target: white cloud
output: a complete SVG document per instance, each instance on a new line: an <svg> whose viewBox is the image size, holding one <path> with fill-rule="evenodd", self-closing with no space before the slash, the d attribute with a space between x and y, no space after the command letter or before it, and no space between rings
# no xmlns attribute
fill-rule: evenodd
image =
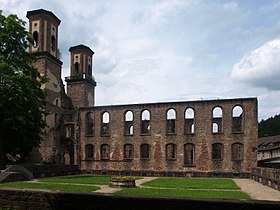
<svg viewBox="0 0 280 210"><path fill-rule="evenodd" d="M222 6L226 9L234 9L238 8L238 3L234 2L229 2L227 3L226 3Z"/></svg>
<svg viewBox="0 0 280 210"><path fill-rule="evenodd" d="M260 47L246 55L237 63L233 66L231 77L238 81L250 83L251 85L259 87L264 87L271 90L280 90L280 82L279 84L280 78L280 39L277 39L266 43Z"/></svg>
<svg viewBox="0 0 280 210"><path fill-rule="evenodd" d="M6 15L10 13L16 13L21 18L28 22L26 15L27 11L41 8L52 11L62 21L59 30L59 48L62 53L63 69L63 76L69 76L69 47L80 44L88 45L95 53L93 74L97 81L96 94L96 104L120 104L162 101L209 99L259 96L259 104L260 116L274 115L280 112L280 106L275 101L279 94L279 76L277 68L279 67L279 52L280 24L279 2L272 0L263 1L247 0L212 1L204 0L132 0L85 0L81 1L71 0L64 1L54 0L43 1L39 0L0 0L0 7ZM240 62L234 64L240 58Z"/></svg>

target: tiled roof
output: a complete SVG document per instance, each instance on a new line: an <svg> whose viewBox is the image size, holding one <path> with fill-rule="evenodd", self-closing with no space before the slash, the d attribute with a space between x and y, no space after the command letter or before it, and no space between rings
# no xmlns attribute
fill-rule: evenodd
<svg viewBox="0 0 280 210"><path fill-rule="evenodd" d="M261 150L269 150L279 148L280 146L280 135L278 135L276 136L262 137L258 139L258 149ZM278 142L279 144L277 144Z"/></svg>

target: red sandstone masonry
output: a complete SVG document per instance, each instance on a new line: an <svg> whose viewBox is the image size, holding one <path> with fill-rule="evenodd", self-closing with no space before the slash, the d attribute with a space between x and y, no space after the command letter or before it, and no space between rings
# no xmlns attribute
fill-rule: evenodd
<svg viewBox="0 0 280 210"><path fill-rule="evenodd" d="M102 106L91 108L81 109L81 170L104 170L123 171L121 170L132 171L175 171L219 172L248 173L256 164L257 126L257 101L255 98L249 99L237 99L187 102L179 102L131 105L109 106ZM235 105L239 105L243 107L243 116L244 128L242 133L232 133L232 128L231 117L232 109ZM195 111L195 134L191 135L184 134L184 113L187 107L192 107ZM223 129L221 133L217 134L212 134L212 109L216 106L223 108ZM191 143L195 145L195 163L194 167L188 167L184 166L184 144ZM148 109L151 115L150 118L151 131L150 135L140 135L140 125L141 113L144 109ZM176 109L176 134L166 134L166 113L169 108ZM231 145L236 142L241 142L244 146L244 159L237 165L231 158ZM134 114L134 135L130 136L124 135L124 115L127 110L131 110ZM110 114L110 136L104 137L100 136L101 114L106 111ZM94 116L94 136L85 136L85 116L87 112L92 112ZM219 161L212 161L212 144L217 142L222 143L224 147L223 154L223 159ZM123 161L123 148L124 144L130 144L134 145L134 158L130 161ZM171 143L176 144L176 159L171 162L166 160L166 144ZM140 160L140 144L147 143L151 146L150 159L144 160ZM107 144L110 146L110 160L104 161L100 160L100 145ZM86 144L94 144L94 160L85 160L85 153L84 149Z"/></svg>

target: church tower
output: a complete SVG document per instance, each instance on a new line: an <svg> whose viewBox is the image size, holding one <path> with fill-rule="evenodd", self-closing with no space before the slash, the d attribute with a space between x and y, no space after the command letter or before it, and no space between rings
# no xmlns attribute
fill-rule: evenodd
<svg viewBox="0 0 280 210"><path fill-rule="evenodd" d="M92 57L94 53L90 48L84 45L78 45L70 48L69 50L71 54L70 57L70 76L65 78L67 85L67 95L71 98L73 106L77 108L82 107L90 107L94 106L95 90L96 83L92 74Z"/></svg>
<svg viewBox="0 0 280 210"><path fill-rule="evenodd" d="M42 9L37 9L39 10L28 11L26 16L29 20L29 30L33 40L29 47L29 51L36 56L37 59L34 65L42 76L46 78L47 82L41 87L45 92L46 96L46 110L48 114L45 119L47 126L45 130L44 142L43 140L40 151L43 161L51 162L55 155L56 138L60 121L61 112L62 108L71 108L66 103L63 83L61 79L61 69L62 63L59 59L58 40L58 27L61 21L52 12Z"/></svg>
<svg viewBox="0 0 280 210"><path fill-rule="evenodd" d="M58 27L61 21L51 12L43 9L28 11L27 13L27 17L29 20L29 30L32 35L33 41L29 48L30 53L34 53L37 58L35 65L41 75L42 76L46 77L48 81L46 83L42 88L45 90L46 96L47 107L47 111L53 111L49 109L58 109L61 105L61 92L63 92L63 84L61 78L61 69L62 63L59 59L58 40Z"/></svg>

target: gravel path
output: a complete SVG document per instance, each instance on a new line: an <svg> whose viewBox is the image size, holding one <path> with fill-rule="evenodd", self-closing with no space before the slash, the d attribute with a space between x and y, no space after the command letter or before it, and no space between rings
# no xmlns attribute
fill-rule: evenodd
<svg viewBox="0 0 280 210"><path fill-rule="evenodd" d="M233 180L241 189L241 190L250 195L251 198L257 200L263 200L276 201L280 201L280 191L273 189L267 186L265 186L260 183L250 179L233 179Z"/></svg>

